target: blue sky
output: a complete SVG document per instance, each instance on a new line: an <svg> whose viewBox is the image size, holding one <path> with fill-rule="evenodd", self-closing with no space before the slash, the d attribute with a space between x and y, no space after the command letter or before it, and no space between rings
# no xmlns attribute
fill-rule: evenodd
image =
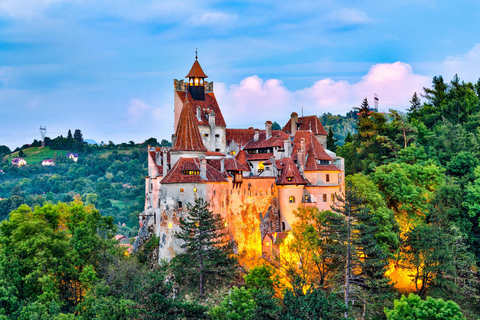
<svg viewBox="0 0 480 320"><path fill-rule="evenodd" d="M215 91L228 127L263 127L266 120L276 121L283 125L293 111L319 115L325 112L344 114L367 97L372 103L374 92L380 96L380 108L405 110L414 91L422 92L422 86L429 86L434 75L443 75L448 82L456 72L465 81L476 81L480 75L480 41L479 37L480 5L477 1L365 1L360 4L356 1L238 1L68 0L0 0L0 143L13 148L38 138L40 125L47 127L49 136L66 135L68 129L81 129L85 138L118 143L131 141L141 142L150 137L170 139L173 129L173 79L181 79L188 73L198 47L199 60L210 81L215 81Z"/></svg>

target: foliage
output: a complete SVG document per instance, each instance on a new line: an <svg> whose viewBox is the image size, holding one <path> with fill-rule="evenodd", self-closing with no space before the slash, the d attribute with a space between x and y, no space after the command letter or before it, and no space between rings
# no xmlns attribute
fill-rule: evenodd
<svg viewBox="0 0 480 320"><path fill-rule="evenodd" d="M391 310L385 308L385 312L388 320L422 320L426 319L437 320L465 320L458 305L452 301L445 301L442 299L436 299L429 297L425 300L421 300L421 298L414 294L409 294L408 298L403 295L400 300L395 300L393 309Z"/></svg>
<svg viewBox="0 0 480 320"><path fill-rule="evenodd" d="M233 245L228 239L224 226L224 222L219 214L214 214L208 208L208 203L201 198L197 198L194 204L187 204L188 217L180 220L180 224L181 232L178 232L174 235L179 239L184 241L182 248L186 251L174 257L175 271L177 275L191 285L198 286L200 295L204 296L206 287L213 287L232 278L234 274L237 263L233 253Z"/></svg>

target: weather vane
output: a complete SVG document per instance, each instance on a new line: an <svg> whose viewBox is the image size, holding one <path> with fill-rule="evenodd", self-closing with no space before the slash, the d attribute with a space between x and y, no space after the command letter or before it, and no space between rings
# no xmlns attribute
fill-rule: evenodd
<svg viewBox="0 0 480 320"><path fill-rule="evenodd" d="M197 61L198 57L197 54L198 48L196 48L195 54L196 52L196 57L195 57Z"/></svg>

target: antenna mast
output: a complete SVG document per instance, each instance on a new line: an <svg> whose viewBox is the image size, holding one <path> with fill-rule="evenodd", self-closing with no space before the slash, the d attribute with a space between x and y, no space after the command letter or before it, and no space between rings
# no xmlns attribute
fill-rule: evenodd
<svg viewBox="0 0 480 320"><path fill-rule="evenodd" d="M40 126L40 132L42 140L41 141L41 146L42 148L45 147L45 138L47 130L46 127L44 127Z"/></svg>
<svg viewBox="0 0 480 320"><path fill-rule="evenodd" d="M378 107L379 101L378 94L376 93L374 93L374 104L375 112L378 112Z"/></svg>

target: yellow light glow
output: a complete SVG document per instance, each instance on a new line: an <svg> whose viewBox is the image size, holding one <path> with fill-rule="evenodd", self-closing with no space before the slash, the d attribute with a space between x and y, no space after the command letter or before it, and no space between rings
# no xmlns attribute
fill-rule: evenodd
<svg viewBox="0 0 480 320"><path fill-rule="evenodd" d="M168 223L168 227L170 230L173 226L172 225L172 223Z"/></svg>
<svg viewBox="0 0 480 320"><path fill-rule="evenodd" d="M193 191L196 192L197 192L197 188L194 188Z"/></svg>

